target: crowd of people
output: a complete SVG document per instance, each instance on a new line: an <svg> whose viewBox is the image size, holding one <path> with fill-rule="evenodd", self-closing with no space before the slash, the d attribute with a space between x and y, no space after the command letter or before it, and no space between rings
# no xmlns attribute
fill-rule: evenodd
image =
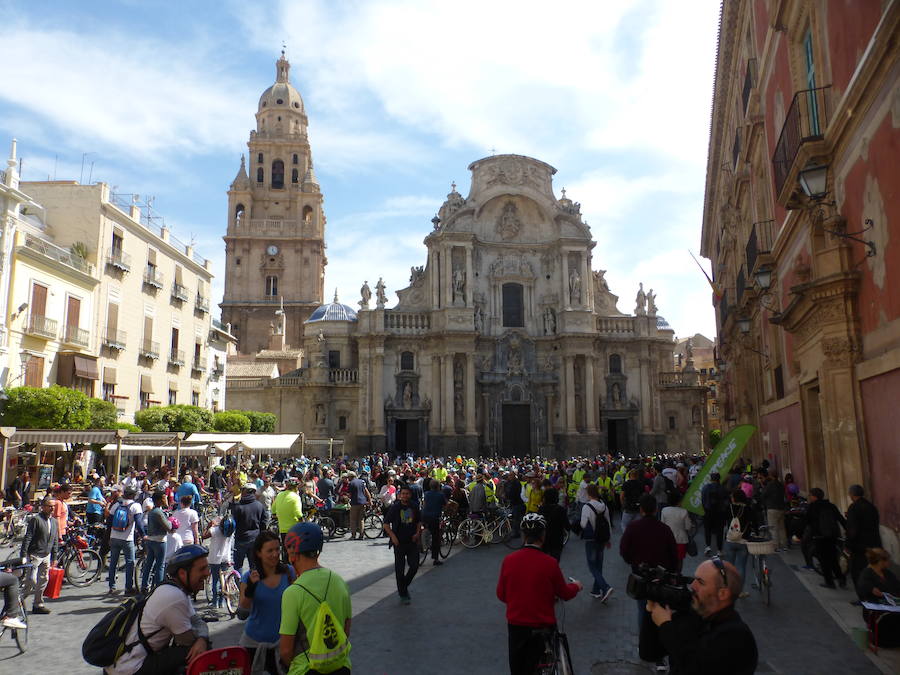
<svg viewBox="0 0 900 675"><path fill-rule="evenodd" d="M757 657L755 640L733 607L746 593L747 539L767 528L779 551L804 541L804 552L819 559L826 587L848 583L836 557L844 544L851 555L849 573L861 600L879 602L900 590L878 538L878 515L859 485L849 490L853 503L845 517L816 487L810 490L803 531L792 533L786 514L801 498L789 473L783 480L766 463L753 469L742 459L726 477L712 473L701 492L705 515L701 518L681 506L685 494L703 466L701 457L627 458L606 456L559 461L536 458L399 457L380 454L327 461L303 457L280 461L231 461L210 471L196 467L130 468L117 481L93 472L80 498L84 513L70 509L74 486L60 483L41 499L21 541L20 559L33 565L24 594L33 596L32 613L50 613L42 598L49 570L69 529L79 518L100 531L104 556L108 556L107 594L118 595L118 559L124 557L124 595L140 600L143 611L124 640L128 648L114 662L103 664L111 675L175 672L210 647L208 632L191 599L211 575L211 608L222 606L221 571L234 568L241 574L237 617L246 623L240 641L252 658L255 672L349 673L350 595L343 579L317 562L327 536L311 514L326 513L345 519L351 539L364 538L364 514L377 507L394 557L397 594L401 604L412 603L411 587L419 569L422 532L431 532L431 564L440 565L440 529L443 516L491 518L503 508L522 547L503 561L496 596L507 605L510 672L531 673L543 655L548 632L555 628L554 602L569 600L582 590L581 582L565 580L558 564L567 538L580 537L591 578L590 596L605 604L615 591L602 572L616 529L621 530L618 553L637 575L649 566L680 574L687 554L696 555L695 533L703 529L706 561L684 582L694 598L689 613L639 598L636 604L637 628L659 668L675 673L712 673L723 650L740 655L741 672L754 673ZM12 628L19 626L17 585L0 572L6 602L2 622ZM7 502L18 509L32 500L27 475L19 474L6 494ZM146 551L141 576L134 578L136 546Z"/></svg>

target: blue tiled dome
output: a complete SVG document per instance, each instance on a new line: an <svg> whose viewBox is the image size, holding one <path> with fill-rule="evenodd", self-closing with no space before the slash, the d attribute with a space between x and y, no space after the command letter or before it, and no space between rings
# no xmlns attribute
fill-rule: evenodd
<svg viewBox="0 0 900 675"><path fill-rule="evenodd" d="M357 321L357 312L349 306L339 303L336 295L333 302L319 306L310 316L305 323L310 323L324 321L349 321L353 322Z"/></svg>
<svg viewBox="0 0 900 675"><path fill-rule="evenodd" d="M657 330L672 330L671 326L663 316L657 314Z"/></svg>

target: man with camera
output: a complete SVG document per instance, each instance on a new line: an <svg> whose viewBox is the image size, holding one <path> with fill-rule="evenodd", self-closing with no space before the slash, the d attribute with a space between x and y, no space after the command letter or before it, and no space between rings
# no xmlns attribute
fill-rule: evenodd
<svg viewBox="0 0 900 675"><path fill-rule="evenodd" d="M732 564L714 558L702 563L697 569L688 589L691 595L690 610L673 609L671 605L679 606L679 601L667 605L649 598L646 607L657 630L655 635L642 633L640 646L643 658L646 650L660 650L669 656L670 675L710 675L727 672L731 675L750 675L755 672L758 658L757 648L753 634L735 610L734 604L742 585L741 576Z"/></svg>

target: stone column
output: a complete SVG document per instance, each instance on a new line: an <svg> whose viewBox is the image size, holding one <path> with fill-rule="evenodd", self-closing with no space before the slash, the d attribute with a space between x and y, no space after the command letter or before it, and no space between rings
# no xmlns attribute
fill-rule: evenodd
<svg viewBox="0 0 900 675"><path fill-rule="evenodd" d="M652 400L650 377L650 359L642 356L639 360L640 376L640 390L641 394L640 411L640 427L639 432L652 431Z"/></svg>
<svg viewBox="0 0 900 675"><path fill-rule="evenodd" d="M485 446L489 445L491 440L490 435L490 397L489 393L483 391L482 395L483 413L482 419L483 431L483 443Z"/></svg>
<svg viewBox="0 0 900 675"><path fill-rule="evenodd" d="M372 414L374 422L373 434L384 434L384 407L383 384L383 367L384 355L382 347L376 347L373 388L373 403Z"/></svg>
<svg viewBox="0 0 900 675"><path fill-rule="evenodd" d="M592 434L597 432L596 417L596 403L594 395L594 358L590 356L585 356L585 391L584 396L585 400L586 422L586 432Z"/></svg>
<svg viewBox="0 0 900 675"><path fill-rule="evenodd" d="M561 253L561 269L562 283L563 305L564 309L568 310L571 309L570 295L568 287L568 251L564 248Z"/></svg>
<svg viewBox="0 0 900 675"><path fill-rule="evenodd" d="M453 368L453 353L442 356L443 364L443 386L442 390L443 398L444 432L449 435L454 433L454 413Z"/></svg>
<svg viewBox="0 0 900 675"><path fill-rule="evenodd" d="M474 281L472 256L473 252L471 246L467 246L465 250L466 254L466 262L465 271L466 275L465 296L466 307L474 307ZM467 408L467 414L469 414L469 410ZM471 358L469 362L471 365Z"/></svg>
<svg viewBox="0 0 900 675"><path fill-rule="evenodd" d="M581 257L583 261L582 268L582 294L583 306L592 311L594 307L594 297L593 299L594 289L593 277L590 265L589 256L587 252Z"/></svg>
<svg viewBox="0 0 900 675"><path fill-rule="evenodd" d="M554 438L554 430L555 410L554 406L555 400L555 395L549 392L546 396L547 403L546 418L546 422L547 442L552 445Z"/></svg>
<svg viewBox="0 0 900 675"><path fill-rule="evenodd" d="M432 376L432 381L431 385L432 395L432 417L431 421L433 431L438 432L443 429L443 425L441 385L441 357L435 354L431 356Z"/></svg>
<svg viewBox="0 0 900 675"><path fill-rule="evenodd" d="M440 258L439 251L436 247L429 250L429 260L432 306L438 308L442 306L441 301L441 281L439 271L440 266L439 261Z"/></svg>
<svg viewBox="0 0 900 675"><path fill-rule="evenodd" d="M574 386L575 382L574 367L574 356L569 355L564 357L565 367L565 384L566 394L565 417L565 427L564 432L568 434L575 433L576 426L575 413L575 399Z"/></svg>
<svg viewBox="0 0 900 675"><path fill-rule="evenodd" d="M465 385L465 404L466 426L466 434L476 434L475 395L475 376L474 355L468 352L466 360Z"/></svg>
<svg viewBox="0 0 900 675"><path fill-rule="evenodd" d="M446 246L443 251L444 263L444 275L443 285L445 297L444 307L452 307L453 305L452 250L452 246Z"/></svg>

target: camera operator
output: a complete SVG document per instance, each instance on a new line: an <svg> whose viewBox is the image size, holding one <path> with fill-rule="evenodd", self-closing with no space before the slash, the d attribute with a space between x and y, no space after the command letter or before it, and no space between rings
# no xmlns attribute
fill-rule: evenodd
<svg viewBox="0 0 900 675"><path fill-rule="evenodd" d="M754 635L735 610L734 604L742 585L741 576L733 565L716 558L704 562L698 567L689 588L693 596L690 611L675 611L659 603L648 600L646 608L658 629L657 638L662 648L669 656L670 675L711 675L727 672L731 675L750 675L755 672L758 656ZM642 644L646 637L642 634Z"/></svg>

